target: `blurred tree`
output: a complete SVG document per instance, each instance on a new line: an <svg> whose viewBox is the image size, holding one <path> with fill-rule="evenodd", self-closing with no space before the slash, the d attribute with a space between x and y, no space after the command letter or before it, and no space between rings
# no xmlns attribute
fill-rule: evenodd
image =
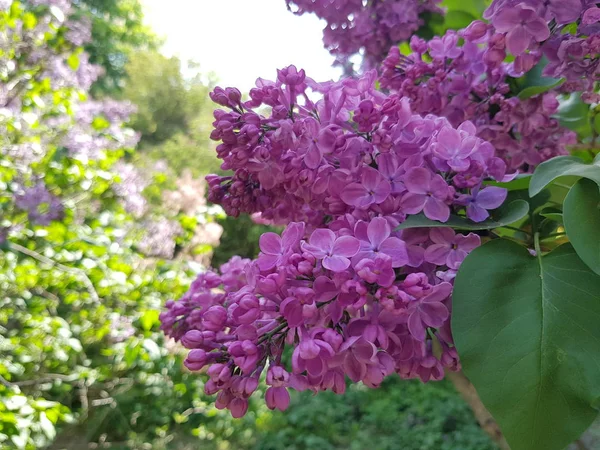
<svg viewBox="0 0 600 450"><path fill-rule="evenodd" d="M105 72L94 85L92 91L96 95L104 94L113 95L122 89L127 74L125 68L130 55L142 49L155 49L159 47L160 41L151 29L143 23L143 8L141 0L72 0L75 11L75 17L82 18L91 22L92 38L85 46L85 50L90 56L90 62L102 66Z"/></svg>
<svg viewBox="0 0 600 450"><path fill-rule="evenodd" d="M131 123L132 128L141 134L140 149L154 159L165 160L178 175L185 169L190 169L195 175L202 175L219 170L220 164L216 157L213 144L209 137L211 128L213 107L208 94L213 86L213 81L209 76L206 80L198 70L198 65L193 63L184 64L176 57L167 57L155 51L145 51L132 54L126 66L127 81L120 97L136 104L137 110Z"/></svg>
<svg viewBox="0 0 600 450"><path fill-rule="evenodd" d="M196 137L205 141L209 138L206 132L193 132L192 123L197 126L197 118L203 108L210 114L208 94L210 87L203 84L198 74L188 78L183 75L184 68L180 60L175 57L167 57L155 51L143 51L132 54L125 68L128 79L121 96L137 106L137 111L131 124L134 129L141 133L141 145L153 145L160 144L180 133L191 133Z"/></svg>

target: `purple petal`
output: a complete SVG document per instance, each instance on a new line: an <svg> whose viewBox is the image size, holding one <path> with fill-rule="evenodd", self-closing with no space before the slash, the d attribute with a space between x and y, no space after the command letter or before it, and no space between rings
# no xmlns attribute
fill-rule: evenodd
<svg viewBox="0 0 600 450"><path fill-rule="evenodd" d="M335 242L332 251L332 255L336 256L351 257L357 254L360 248L360 241L354 237L350 236L340 236Z"/></svg>
<svg viewBox="0 0 600 450"><path fill-rule="evenodd" d="M318 146L322 153L330 153L334 150L337 137L335 133L330 129L324 129L320 134L318 140Z"/></svg>
<svg viewBox="0 0 600 450"><path fill-rule="evenodd" d="M417 194L427 194L431 180L431 172L425 168L419 167L408 169L404 182L405 186L410 193Z"/></svg>
<svg viewBox="0 0 600 450"><path fill-rule="evenodd" d="M313 289L316 294L315 301L320 302L326 302L331 300L336 297L339 291L336 287L334 282L330 278L323 276L319 276L315 281L313 285Z"/></svg>
<svg viewBox="0 0 600 450"><path fill-rule="evenodd" d="M346 270L350 265L350 261L348 258L341 256L326 256L323 260L323 267L334 272L342 272Z"/></svg>
<svg viewBox="0 0 600 450"><path fill-rule="evenodd" d="M455 239L455 233L452 228L434 228L430 230L429 236L432 241L437 244L444 244L449 246L453 243Z"/></svg>
<svg viewBox="0 0 600 450"><path fill-rule="evenodd" d="M379 170L381 174L388 178L393 177L396 173L398 169L398 160L395 154L391 153L383 153L378 157L377 161Z"/></svg>
<svg viewBox="0 0 600 450"><path fill-rule="evenodd" d="M380 252L386 254L392 258L392 267L396 268L401 267L407 265L409 259L405 242L397 238L388 238L383 242L379 248Z"/></svg>
<svg viewBox="0 0 600 450"><path fill-rule="evenodd" d="M420 317L419 312L415 310L408 318L408 327L409 331L414 338L419 341L424 342L426 335L426 330Z"/></svg>
<svg viewBox="0 0 600 450"><path fill-rule="evenodd" d="M372 219L368 226L367 233L369 241L373 246L374 248L379 249L380 245L389 237L391 233L391 229L388 222L385 218L381 217L376 218Z"/></svg>
<svg viewBox="0 0 600 450"><path fill-rule="evenodd" d="M293 222L288 225L286 229L282 234L281 238L282 242L282 247L287 250L296 245L299 241L304 236L305 226L304 222Z"/></svg>
<svg viewBox="0 0 600 450"><path fill-rule="evenodd" d="M332 230L326 229L316 229L311 235L309 239L309 244L316 247L321 249L326 252L331 252L336 238L335 234Z"/></svg>
<svg viewBox="0 0 600 450"><path fill-rule="evenodd" d="M477 205L484 208L489 210L498 208L503 204L507 197L507 190L503 188L492 186L483 189L478 193L476 197L476 201Z"/></svg>
<svg viewBox="0 0 600 450"><path fill-rule="evenodd" d="M448 221L450 215L450 211L449 207L445 203L438 199L434 197L428 197L423 210L426 217L432 220L436 220L442 222Z"/></svg>
<svg viewBox="0 0 600 450"><path fill-rule="evenodd" d="M280 258L280 255L273 255L261 254L257 259L257 265L261 271L266 271L271 269L276 266Z"/></svg>
<svg viewBox="0 0 600 450"><path fill-rule="evenodd" d="M423 209L429 197L425 196L427 195L419 194L407 193L402 197L401 204L401 208L404 213L409 214L416 214L420 213Z"/></svg>
<svg viewBox="0 0 600 450"><path fill-rule="evenodd" d="M322 154L320 150L317 145L311 144L309 147L304 160L307 167L311 169L315 169L319 166L322 159Z"/></svg>
<svg viewBox="0 0 600 450"><path fill-rule="evenodd" d="M430 185L430 189L433 195L441 199L445 200L448 195L449 186L446 182L441 176L436 174L432 179Z"/></svg>
<svg viewBox="0 0 600 450"><path fill-rule="evenodd" d="M461 235L457 235L455 241L458 248L464 251L469 252L475 249L481 244L481 240L479 236L471 232L468 236Z"/></svg>
<svg viewBox="0 0 600 450"><path fill-rule="evenodd" d="M459 268L461 263L463 262L467 255L465 251L460 249L456 249L449 252L447 263L448 267L452 269L457 269Z"/></svg>
<svg viewBox="0 0 600 450"><path fill-rule="evenodd" d="M526 50L529 45L531 41L531 36L527 31L521 24L509 31L506 37L506 45L508 49L512 54L517 55L521 55Z"/></svg>
<svg viewBox="0 0 600 450"><path fill-rule="evenodd" d="M384 202L388 198L391 193L392 189L391 188L391 184L386 180L382 180L373 192L373 199L375 203L379 204Z"/></svg>
<svg viewBox="0 0 600 450"><path fill-rule="evenodd" d="M374 359L377 352L377 349L373 343L369 342L364 339L360 339L352 348L352 351L357 360L364 363L370 363L374 362Z"/></svg>
<svg viewBox="0 0 600 450"><path fill-rule="evenodd" d="M325 366L322 359L318 357L315 358L311 359L310 359L305 362L306 368L308 373L313 376L317 376L321 375L324 371L325 370Z"/></svg>
<svg viewBox="0 0 600 450"><path fill-rule="evenodd" d="M425 250L424 257L425 261L435 264L440 265L446 265L447 259L451 251L451 247L446 244L435 244L430 246Z"/></svg>
<svg viewBox="0 0 600 450"><path fill-rule="evenodd" d="M352 381L357 382L361 381L366 375L367 371L366 365L362 364L349 352L346 356L344 363L344 370L346 374Z"/></svg>
<svg viewBox="0 0 600 450"><path fill-rule="evenodd" d="M449 316L449 312L447 308L443 303L437 302L432 302L430 303L424 303L419 306L420 316L421 320L428 326L436 328L442 326Z"/></svg>
<svg viewBox="0 0 600 450"><path fill-rule="evenodd" d="M367 190L371 191L375 191L380 183L384 180L382 176L379 171L371 167L367 167L362 170L361 180L364 186Z"/></svg>
<svg viewBox="0 0 600 450"><path fill-rule="evenodd" d="M485 220L490 216L487 210L481 207L474 203L471 203L466 206L467 217L475 222L481 222Z"/></svg>
<svg viewBox="0 0 600 450"><path fill-rule="evenodd" d="M525 29L534 37L536 41L540 42L544 41L550 37L550 31L546 22L546 21L541 18L537 18L537 19L530 21L525 25Z"/></svg>
<svg viewBox="0 0 600 450"><path fill-rule="evenodd" d="M452 291L452 284L445 282L435 286L432 292L421 300L423 302L441 302L447 299Z"/></svg>
<svg viewBox="0 0 600 450"><path fill-rule="evenodd" d="M344 203L352 206L363 207L368 206L374 202L367 190L362 184L356 183L352 183L345 188L341 193L340 197Z"/></svg>
<svg viewBox="0 0 600 450"><path fill-rule="evenodd" d="M520 10L515 8L503 8L502 11L493 18L493 24L498 32L508 32L516 27L521 21Z"/></svg>
<svg viewBox="0 0 600 450"><path fill-rule="evenodd" d="M452 157L461 146L461 138L459 132L454 129L450 127L443 127L438 134L437 142L438 142L440 149L443 149L443 153L448 155Z"/></svg>
<svg viewBox="0 0 600 450"><path fill-rule="evenodd" d="M282 242L280 237L277 233L270 232L262 234L259 240L259 246L261 250L264 254L271 255L280 255L282 252Z"/></svg>

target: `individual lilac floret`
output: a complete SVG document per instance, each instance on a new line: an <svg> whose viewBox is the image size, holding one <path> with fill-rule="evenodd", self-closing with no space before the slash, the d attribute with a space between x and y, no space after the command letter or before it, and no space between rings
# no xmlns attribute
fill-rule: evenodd
<svg viewBox="0 0 600 450"><path fill-rule="evenodd" d="M481 241L479 236L473 233L467 235L457 234L450 228L433 228L430 232L430 239L434 243L425 250L424 257L426 261L441 266L447 265L450 269L458 269L462 262L470 252L480 245Z"/></svg>
<svg viewBox="0 0 600 450"><path fill-rule="evenodd" d="M318 229L312 233L307 243L302 243L302 250L311 254L316 258L322 261L324 267L335 272L340 272L348 268L350 264L350 258L356 255L360 248L360 242L355 238L351 236L343 236L337 237L333 231L324 229Z"/></svg>
<svg viewBox="0 0 600 450"><path fill-rule="evenodd" d="M418 167L410 169L407 173L404 184L408 192L402 197L402 209L407 214L417 214L423 210L426 217L432 220L436 220L442 222L446 222L450 215L450 209L446 203L448 199L450 191L448 185L439 174L435 174L424 168Z"/></svg>
<svg viewBox="0 0 600 450"><path fill-rule="evenodd" d="M466 209L467 217L475 222L481 222L488 218L490 214L488 210L492 210L496 209L502 205L506 199L508 194L507 189L493 186L489 186L482 189L477 188L473 189L470 195L462 196L459 201L466 203Z"/></svg>

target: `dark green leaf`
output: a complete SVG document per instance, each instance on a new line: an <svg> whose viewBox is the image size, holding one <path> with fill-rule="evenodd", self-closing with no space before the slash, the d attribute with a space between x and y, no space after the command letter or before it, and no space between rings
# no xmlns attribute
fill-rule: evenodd
<svg viewBox="0 0 600 450"><path fill-rule="evenodd" d="M523 200L515 200L492 212L492 217L482 222L477 223L472 221L465 217L457 216L451 216L449 220L443 223L429 219L421 214L408 217L405 222L401 223L395 230L414 228L447 227L462 230L482 230L498 228L507 225L511 224L526 216L529 210L527 202Z"/></svg>
<svg viewBox="0 0 600 450"><path fill-rule="evenodd" d="M563 223L563 215L562 213L552 212L543 212L539 214L541 215L541 216L548 219L559 223Z"/></svg>
<svg viewBox="0 0 600 450"><path fill-rule="evenodd" d="M548 79L553 81L549 84L545 85L531 86L524 89L518 94L519 99L524 100L532 97L549 91L554 88L559 86L564 83L565 79L558 79L560 80Z"/></svg>
<svg viewBox="0 0 600 450"><path fill-rule="evenodd" d="M544 162L537 167L531 179L529 190L531 196L535 196L548 185L558 178L564 176L576 176L590 179L600 185L600 164L584 164L581 159L571 156L560 156Z"/></svg>
<svg viewBox="0 0 600 450"><path fill-rule="evenodd" d="M581 259L596 273L600 274L600 192L597 184L585 179L582 179L572 187L564 202L564 216L565 228L570 241Z"/></svg>
<svg viewBox="0 0 600 450"><path fill-rule="evenodd" d="M465 372L475 386L483 402L500 425L512 450L561 450L583 433L599 413L592 406L600 394L600 329L600 278L583 263L570 245L564 245L544 257L533 257L526 248L508 240L494 240L473 251L463 263L455 282L452 317L454 337Z"/></svg>

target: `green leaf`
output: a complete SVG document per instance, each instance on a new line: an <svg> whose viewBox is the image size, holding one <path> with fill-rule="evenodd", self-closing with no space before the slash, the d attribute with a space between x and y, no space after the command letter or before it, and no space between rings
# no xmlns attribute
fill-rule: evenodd
<svg viewBox="0 0 600 450"><path fill-rule="evenodd" d="M448 10L448 12L455 11L463 11L467 12L476 17L480 17L483 13L487 7L486 1L476 0L443 0L440 5Z"/></svg>
<svg viewBox="0 0 600 450"><path fill-rule="evenodd" d="M541 94L550 90L564 83L565 79L559 79L547 77L544 77L542 73L548 62L547 58L543 57L540 62L533 67L527 74L518 80L518 84L523 89L519 92L518 96L521 100L525 100L533 96Z"/></svg>
<svg viewBox="0 0 600 450"><path fill-rule="evenodd" d="M451 216L449 220L443 223L429 219L422 214L410 216L395 229L400 230L412 228L447 227L462 230L484 230L497 228L511 224L521 219L526 216L529 210L529 206L527 202L523 200L515 200L499 208L491 213L491 218L479 223L474 222L465 217L457 216Z"/></svg>
<svg viewBox="0 0 600 450"><path fill-rule="evenodd" d="M580 258L596 273L600 275L600 192L598 186L594 183L586 179L582 179L572 187L567 196L564 203L564 218L565 228L568 237Z"/></svg>
<svg viewBox="0 0 600 450"><path fill-rule="evenodd" d="M543 217L558 223L563 223L563 215L562 213L552 212L547 212L545 213L543 212L539 214Z"/></svg>
<svg viewBox="0 0 600 450"><path fill-rule="evenodd" d="M592 132L591 125L589 119L589 113L590 105L582 101L580 94L571 94L568 99L561 101L558 113L554 116L558 118L561 125L575 131L583 138L591 136Z"/></svg>
<svg viewBox="0 0 600 450"><path fill-rule="evenodd" d="M544 93L563 84L566 80L564 78L553 82L552 84L539 86L534 86L528 87L524 89L518 94L518 99L525 100L537 95Z"/></svg>
<svg viewBox="0 0 600 450"><path fill-rule="evenodd" d="M526 174L524 175L518 175L515 179L508 182L501 182L489 181L485 183L486 185L502 187L510 191L519 190L524 190L528 189L531 179L531 174Z"/></svg>
<svg viewBox="0 0 600 450"><path fill-rule="evenodd" d="M590 179L600 185L600 164L584 164L581 159L571 156L559 156L544 162L537 167L530 182L529 191L531 196L535 196L548 185L558 178L564 176L576 176Z"/></svg>
<svg viewBox="0 0 600 450"><path fill-rule="evenodd" d="M144 312L140 319L140 323L144 331L149 331L153 328L154 324L158 323L159 319L159 312L155 310L149 310Z"/></svg>
<svg viewBox="0 0 600 450"><path fill-rule="evenodd" d="M465 28L477 18L467 11L455 10L450 10L444 17L444 29L446 30L451 29L456 30L460 29Z"/></svg>
<svg viewBox="0 0 600 450"><path fill-rule="evenodd" d="M526 248L511 241L498 239L491 241L476 249L463 262L455 282L452 317L454 338L466 374L473 383L484 404L498 422L512 450L562 450L584 432L599 413L592 406L600 394L600 331L600 278L583 263L570 245L563 245L548 255L533 257Z"/></svg>

